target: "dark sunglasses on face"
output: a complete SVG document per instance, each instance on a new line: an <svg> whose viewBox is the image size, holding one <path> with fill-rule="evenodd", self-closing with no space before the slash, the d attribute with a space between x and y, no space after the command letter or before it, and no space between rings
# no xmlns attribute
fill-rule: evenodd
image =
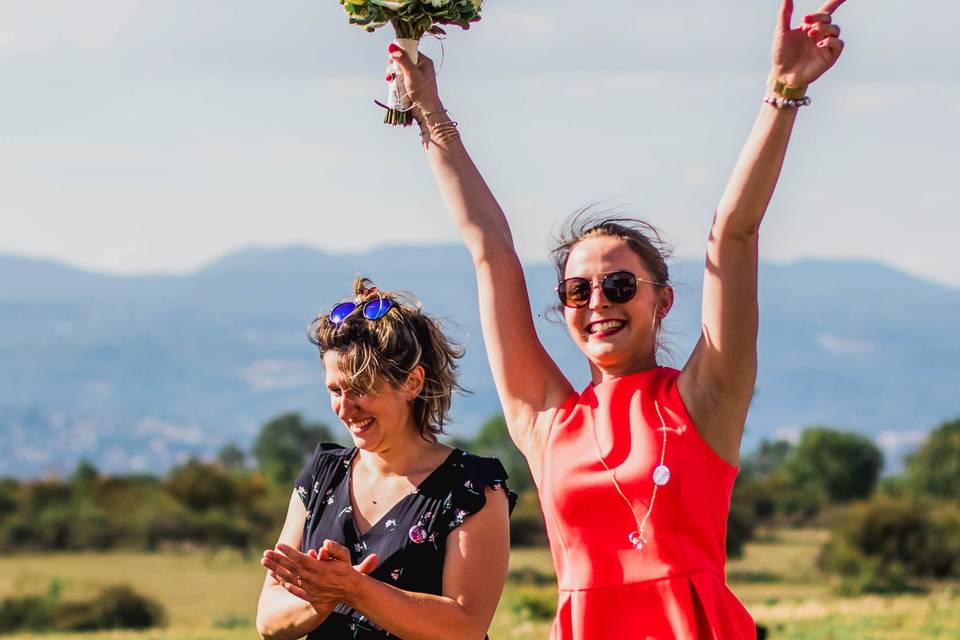
<svg viewBox="0 0 960 640"><path fill-rule="evenodd" d="M349 301L342 302L334 306L329 315L331 323L337 326L341 324L351 315L359 309L366 320L374 321L383 318L396 305L393 301L387 298L375 298L359 305L353 302Z"/></svg>
<svg viewBox="0 0 960 640"><path fill-rule="evenodd" d="M636 295L638 282L648 283L660 286L662 283L642 279L627 271L618 271L603 275L599 285L604 296L612 303L621 304L630 300ZM580 277L572 277L560 281L556 289L560 301L564 306L572 308L583 308L589 303L594 286L591 280Z"/></svg>

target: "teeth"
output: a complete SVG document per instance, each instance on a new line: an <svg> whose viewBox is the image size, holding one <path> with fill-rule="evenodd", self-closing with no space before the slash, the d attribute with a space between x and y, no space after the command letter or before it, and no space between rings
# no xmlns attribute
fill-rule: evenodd
<svg viewBox="0 0 960 640"><path fill-rule="evenodd" d="M625 322L618 320L610 320L606 321L603 321L592 323L588 326L588 333L594 333L609 330L623 326Z"/></svg>
<svg viewBox="0 0 960 640"><path fill-rule="evenodd" d="M349 421L348 424L349 427L359 429L363 428L367 426L373 422L373 417L358 421Z"/></svg>

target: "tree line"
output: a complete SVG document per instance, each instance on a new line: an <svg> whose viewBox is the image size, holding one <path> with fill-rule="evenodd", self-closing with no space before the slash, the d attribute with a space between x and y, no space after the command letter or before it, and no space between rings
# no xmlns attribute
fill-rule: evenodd
<svg viewBox="0 0 960 640"><path fill-rule="evenodd" d="M732 502L728 544L734 554L762 527L813 526L830 529L830 538L822 548L817 562L822 570L836 577L836 589L842 594L881 593L922 590L933 580L960 576L960 419L941 424L928 435L915 452L906 457L902 473L881 478L884 462L881 450L867 437L817 426L804 431L796 445L781 441L763 443L757 451L743 459Z"/></svg>
<svg viewBox="0 0 960 640"><path fill-rule="evenodd" d="M903 474L882 478L883 454L868 437L825 427L808 427L795 444L784 441L764 442L755 453L743 457L732 500L727 537L728 554L736 557L758 532L793 526L829 527L833 532L820 557L822 569L840 576L841 588L851 592L911 589L924 579L960 576L960 419L937 427L907 460ZM214 460L191 460L170 470L165 477L146 475L103 475L91 463L83 463L67 478L24 481L0 478L0 552L31 551L231 547L254 552L273 544L281 526L293 481L318 442L336 441L329 428L292 413L278 416L264 424L248 453L235 445L226 446ZM449 443L480 455L499 457L509 474L509 486L521 496L510 522L514 545L544 545L547 541L536 490L525 461L510 439L501 415L486 421L472 439L452 438Z"/></svg>

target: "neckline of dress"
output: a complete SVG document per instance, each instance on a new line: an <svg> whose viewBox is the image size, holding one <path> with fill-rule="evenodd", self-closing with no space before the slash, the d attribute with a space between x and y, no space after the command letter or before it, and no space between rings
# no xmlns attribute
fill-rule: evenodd
<svg viewBox="0 0 960 640"><path fill-rule="evenodd" d="M365 532L361 532L356 520L356 515L353 511L352 480L352 474L354 461L359 452L359 448L355 447L349 458L349 463L347 467L347 499L351 507L350 520L355 532L359 539L366 538L369 533L375 529L389 517L402 504L412 496L420 493L422 488L436 476L441 470L449 465L455 456L464 452L458 448L453 448L440 464L435 467L427 476L416 485L414 489L401 497L379 518L374 522L370 526Z"/></svg>
<svg viewBox="0 0 960 640"><path fill-rule="evenodd" d="M588 389L594 389L606 386L630 379L649 376L661 372L665 367L662 365L658 365L650 369L612 377L597 383L591 381L588 385Z"/></svg>

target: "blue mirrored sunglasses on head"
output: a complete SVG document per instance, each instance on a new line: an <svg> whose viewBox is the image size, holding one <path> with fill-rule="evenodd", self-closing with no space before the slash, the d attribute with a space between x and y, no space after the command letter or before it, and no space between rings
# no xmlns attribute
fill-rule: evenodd
<svg viewBox="0 0 960 640"><path fill-rule="evenodd" d="M395 305L393 301L387 298L375 298L359 305L353 302L348 301L340 303L334 306L329 315L330 320L333 324L338 326L343 322L359 308L364 318L373 321L383 318Z"/></svg>

